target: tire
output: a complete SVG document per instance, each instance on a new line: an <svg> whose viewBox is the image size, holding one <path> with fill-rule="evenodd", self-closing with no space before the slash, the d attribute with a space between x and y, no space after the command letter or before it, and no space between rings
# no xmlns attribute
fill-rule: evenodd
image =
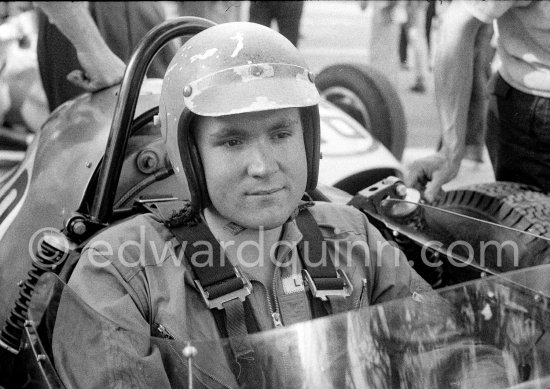
<svg viewBox="0 0 550 389"><path fill-rule="evenodd" d="M530 233L536 235L550 238L550 197L536 187L510 182L491 183L474 185L447 192L433 204L440 208ZM502 266L491 263L486 264L488 268L500 272L504 272L522 268L544 264L550 262L550 242L527 234L520 234L500 228L480 228L474 224L470 232L471 242L474 248L483 240L489 241L493 240L503 242L507 240L513 240L517 243L519 260L517 264L512 263L513 258L503 258ZM467 230L468 226L450 226L452 217L444 221L446 215L439 215L433 220L428 221L430 227L438 230L445 229L451 234L453 229L462 229L462 234ZM463 239L458 233L455 239Z"/></svg>
<svg viewBox="0 0 550 389"><path fill-rule="evenodd" d="M406 122L403 107L395 89L387 78L380 72L368 66L360 64L336 64L323 69L316 78L316 85L321 95L326 99L337 106L356 120L370 133L386 147L399 161L402 157L406 141Z"/></svg>

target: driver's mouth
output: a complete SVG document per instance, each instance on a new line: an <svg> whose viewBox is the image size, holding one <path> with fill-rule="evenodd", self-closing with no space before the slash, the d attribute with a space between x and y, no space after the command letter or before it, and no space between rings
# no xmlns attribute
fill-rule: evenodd
<svg viewBox="0 0 550 389"><path fill-rule="evenodd" d="M252 196L264 196L273 194L278 192L284 189L283 187L276 187L278 188L273 188L258 190L247 192L247 195Z"/></svg>

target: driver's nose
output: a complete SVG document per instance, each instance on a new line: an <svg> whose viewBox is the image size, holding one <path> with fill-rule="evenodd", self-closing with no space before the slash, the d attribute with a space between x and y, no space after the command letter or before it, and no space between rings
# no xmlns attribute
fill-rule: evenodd
<svg viewBox="0 0 550 389"><path fill-rule="evenodd" d="M247 158L247 172L249 176L256 177L266 177L276 172L279 168L274 151L269 145L262 144L258 144L249 150Z"/></svg>

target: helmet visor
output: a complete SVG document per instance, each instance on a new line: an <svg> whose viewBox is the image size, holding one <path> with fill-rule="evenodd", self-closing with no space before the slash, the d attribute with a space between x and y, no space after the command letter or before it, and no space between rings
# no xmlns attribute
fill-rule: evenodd
<svg viewBox="0 0 550 389"><path fill-rule="evenodd" d="M214 73L194 81L184 88L184 101L187 108L195 114L203 116L219 116L283 108L312 106L319 103L320 97L313 80L313 75L305 68L294 65L275 63L264 63L239 66Z"/></svg>

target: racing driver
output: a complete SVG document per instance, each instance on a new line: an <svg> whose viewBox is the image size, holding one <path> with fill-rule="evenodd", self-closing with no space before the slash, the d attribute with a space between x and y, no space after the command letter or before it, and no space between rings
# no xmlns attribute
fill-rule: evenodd
<svg viewBox="0 0 550 389"><path fill-rule="evenodd" d="M174 56L163 81L159 112L162 133L175 174L181 182L180 198L191 199L180 212L167 218L158 212L139 215L107 228L88 243L68 283L79 297L118 328L108 333L102 326L89 326L88 318L60 305L52 344L56 368L67 387L169 387L171 379L161 352L150 339L161 337L183 341L228 338L271 329L431 290L428 284L412 269L400 251L388 244L360 211L349 206L312 201L307 194L316 188L320 155L319 95L312 75L297 49L283 36L269 28L254 23L236 22L210 27L188 40ZM280 369L288 377L266 378L254 368L254 350L242 344L232 344L232 351L226 359L213 348L198 361L198 383L208 387L301 387L300 380L293 381L291 369ZM140 336L125 336L126 329Z"/></svg>

